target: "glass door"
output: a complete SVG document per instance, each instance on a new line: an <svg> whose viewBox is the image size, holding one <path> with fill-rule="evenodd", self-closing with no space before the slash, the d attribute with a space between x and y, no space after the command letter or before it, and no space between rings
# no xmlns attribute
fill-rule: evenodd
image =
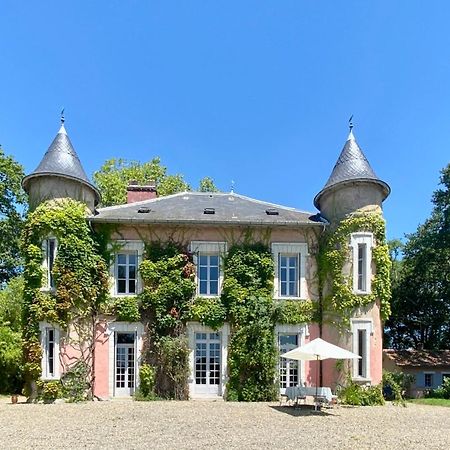
<svg viewBox="0 0 450 450"><path fill-rule="evenodd" d="M195 335L195 392L199 394L203 394L220 395L221 387L221 337L220 333L202 333L197 332Z"/></svg>
<svg viewBox="0 0 450 450"><path fill-rule="evenodd" d="M135 388L135 333L117 333L116 338L115 367L115 396L129 396L133 395Z"/></svg>
<svg viewBox="0 0 450 450"><path fill-rule="evenodd" d="M284 394L287 387L299 385L300 376L299 361L279 357L279 370L280 392ZM280 355L299 346L298 334L281 334L280 332L278 340Z"/></svg>

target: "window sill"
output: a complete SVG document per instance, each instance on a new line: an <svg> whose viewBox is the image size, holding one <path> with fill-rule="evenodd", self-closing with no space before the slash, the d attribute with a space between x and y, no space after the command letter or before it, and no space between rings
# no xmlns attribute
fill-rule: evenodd
<svg viewBox="0 0 450 450"><path fill-rule="evenodd" d="M277 296L273 298L275 299L273 300L289 300L302 301L307 300L301 297L280 296Z"/></svg>
<svg viewBox="0 0 450 450"><path fill-rule="evenodd" d="M52 294L56 293L56 288L54 287L41 287L40 290L40 292L46 293L50 293Z"/></svg>
<svg viewBox="0 0 450 450"><path fill-rule="evenodd" d="M197 296L197 297L206 298L217 298L221 296L221 293L217 294L202 294L198 293Z"/></svg>
<svg viewBox="0 0 450 450"><path fill-rule="evenodd" d="M365 295L369 295L373 292L369 291L364 291L354 290L353 292L354 294L363 296Z"/></svg>
<svg viewBox="0 0 450 450"><path fill-rule="evenodd" d="M50 377L46 376L42 376L41 375L40 380L45 381L59 381L61 377L59 375L58 376Z"/></svg>
<svg viewBox="0 0 450 450"><path fill-rule="evenodd" d="M352 377L352 381L358 384L371 384L371 378L361 377L357 376L359 377Z"/></svg>
<svg viewBox="0 0 450 450"><path fill-rule="evenodd" d="M139 294L137 293L115 293L114 292L113 297L135 297Z"/></svg>

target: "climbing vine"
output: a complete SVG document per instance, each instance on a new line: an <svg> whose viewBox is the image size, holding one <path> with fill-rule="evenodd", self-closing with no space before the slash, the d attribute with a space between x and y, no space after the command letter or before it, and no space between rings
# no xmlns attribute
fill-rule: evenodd
<svg viewBox="0 0 450 450"><path fill-rule="evenodd" d="M232 332L229 348L229 377L227 389L227 396L229 400L249 401L268 401L276 398L275 373L277 350L275 345L273 287L274 269L272 256L268 247L261 244L252 245L234 245L230 250L224 261L224 280L221 298L228 311Z"/></svg>
<svg viewBox="0 0 450 450"><path fill-rule="evenodd" d="M340 222L336 229L329 230L324 237L318 259L319 275L322 286L329 284L330 290L323 300L324 314L337 315L342 319L342 325L348 325L350 317L355 308L364 306L379 300L382 319L386 319L390 313L390 260L385 235L385 222L381 215L376 213L362 213L349 216ZM375 244L372 254L376 269L372 282L372 289L370 294L364 295L358 295L353 292L352 277L345 274L344 268L350 257L349 250L350 235L355 232L364 232L364 231L373 233Z"/></svg>
<svg viewBox="0 0 450 450"><path fill-rule="evenodd" d="M146 324L147 331L146 342L143 360L155 369L155 394L163 398L188 399L187 379L189 375L189 369L188 362L189 350L185 332L185 320L189 314L189 307L195 291L195 271L191 255L179 244L172 242L162 243L156 242L146 244L146 257L140 266L140 273L144 283L143 291L139 296L141 302L142 316Z"/></svg>
<svg viewBox="0 0 450 450"><path fill-rule="evenodd" d="M78 336L78 342L71 341L72 346L77 347L80 357L89 367L86 380L88 388L87 397L92 396L93 382L95 377L93 363L97 315L106 299L108 288L108 273L106 263L99 254L98 248L86 220L86 205L69 199L61 199L44 202L28 215L22 238L24 258L24 282L23 341L25 364L26 394L33 400L38 395L36 382L41 374L41 362L42 351L39 338L39 321L45 321L58 326L69 335L69 327L75 328ZM50 237L56 238L57 248L52 274L54 281L54 288L47 287L45 281L47 276L43 269L44 254L43 242ZM74 362L62 361L67 372Z"/></svg>

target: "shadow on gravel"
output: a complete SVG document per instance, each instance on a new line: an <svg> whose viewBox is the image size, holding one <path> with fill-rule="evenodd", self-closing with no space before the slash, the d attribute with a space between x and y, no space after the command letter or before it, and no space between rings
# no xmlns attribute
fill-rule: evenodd
<svg viewBox="0 0 450 450"><path fill-rule="evenodd" d="M323 409L315 411L313 407L309 407L311 405L306 405L307 407L301 407L304 405L300 405L300 407L288 406L274 406L270 405L269 407L274 410L283 413L293 416L297 417L306 416L316 416L321 417L338 416L335 411L329 410L325 410Z"/></svg>

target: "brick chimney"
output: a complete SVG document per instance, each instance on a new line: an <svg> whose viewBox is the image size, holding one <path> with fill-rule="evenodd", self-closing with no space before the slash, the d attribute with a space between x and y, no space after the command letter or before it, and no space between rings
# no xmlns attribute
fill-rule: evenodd
<svg viewBox="0 0 450 450"><path fill-rule="evenodd" d="M134 180L131 180L127 188L127 204L148 200L156 198L157 194L156 183L152 181L147 184L149 185L142 186L138 185L138 182Z"/></svg>

